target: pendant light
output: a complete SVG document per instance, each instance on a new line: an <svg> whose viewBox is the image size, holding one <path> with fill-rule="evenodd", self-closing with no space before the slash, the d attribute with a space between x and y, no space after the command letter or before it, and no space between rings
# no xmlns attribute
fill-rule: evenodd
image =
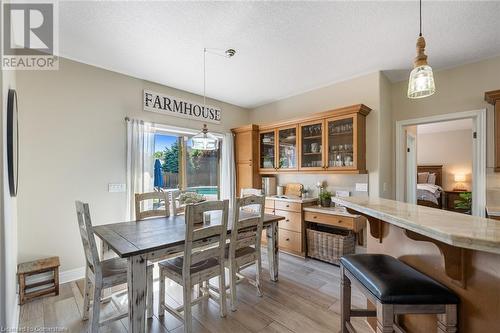
<svg viewBox="0 0 500 333"><path fill-rule="evenodd" d="M218 139L212 134L208 132L207 124L204 124L201 132L197 134L191 138L192 144L192 149L203 150L214 150L218 149ZM229 49L225 51L221 54L218 50L211 50L204 47L203 62L203 111L206 107L206 56L207 52L228 58L230 58L234 56L236 52L234 49Z"/></svg>
<svg viewBox="0 0 500 333"><path fill-rule="evenodd" d="M414 61L414 68L410 74L408 88L408 98L415 99L427 97L433 95L435 92L435 86L432 68L427 64L427 55L424 54L426 43L424 38L422 35L422 0L420 0L420 33L416 45L417 55Z"/></svg>

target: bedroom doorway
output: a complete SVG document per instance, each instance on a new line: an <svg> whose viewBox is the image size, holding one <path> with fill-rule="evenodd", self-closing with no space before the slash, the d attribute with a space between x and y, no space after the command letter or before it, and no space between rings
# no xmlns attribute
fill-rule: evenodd
<svg viewBox="0 0 500 333"><path fill-rule="evenodd" d="M441 209L445 209L480 216L485 216L486 190L486 110L463 112L396 122L396 196L397 200Z"/></svg>

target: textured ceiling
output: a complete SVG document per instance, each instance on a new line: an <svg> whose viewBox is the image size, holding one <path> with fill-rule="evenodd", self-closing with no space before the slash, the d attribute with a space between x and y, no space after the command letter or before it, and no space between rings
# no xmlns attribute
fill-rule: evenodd
<svg viewBox="0 0 500 333"><path fill-rule="evenodd" d="M65 57L129 75L199 94L203 92L203 48L236 48L237 54L232 60L210 55L207 60L207 96L245 107L254 107L316 88L378 70L384 70L391 80L402 80L408 75L415 52L415 44L418 31L418 2L350 2L60 2L60 54ZM456 1L433 2L423 1L424 29L430 65L437 69L447 68L500 54L500 35L498 25L500 2Z"/></svg>

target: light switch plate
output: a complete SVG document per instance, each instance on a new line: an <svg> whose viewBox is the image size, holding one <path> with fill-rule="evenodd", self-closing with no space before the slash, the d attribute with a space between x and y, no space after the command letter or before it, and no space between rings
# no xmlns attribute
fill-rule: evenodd
<svg viewBox="0 0 500 333"><path fill-rule="evenodd" d="M368 192L368 183L356 183L355 186L355 190L358 192Z"/></svg>
<svg viewBox="0 0 500 333"><path fill-rule="evenodd" d="M112 183L108 184L108 192L113 193L121 193L126 191L126 184L115 183Z"/></svg>

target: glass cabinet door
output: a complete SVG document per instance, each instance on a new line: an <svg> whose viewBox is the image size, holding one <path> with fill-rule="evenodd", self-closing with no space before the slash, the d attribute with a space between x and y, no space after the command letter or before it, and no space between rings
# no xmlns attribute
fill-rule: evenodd
<svg viewBox="0 0 500 333"><path fill-rule="evenodd" d="M356 169L356 149L354 140L355 136L355 117L347 117L345 118L335 118L327 120L327 145L328 149L327 158L327 167L330 169Z"/></svg>
<svg viewBox="0 0 500 333"><path fill-rule="evenodd" d="M278 129L278 168L282 170L297 170L297 125L292 127Z"/></svg>
<svg viewBox="0 0 500 333"><path fill-rule="evenodd" d="M261 132L259 135L259 148L260 162L259 166L261 170L275 170L275 130L265 132Z"/></svg>
<svg viewBox="0 0 500 333"><path fill-rule="evenodd" d="M316 122L301 124L300 127L301 148L300 155L300 169L320 170L324 170L323 153L323 121L316 121Z"/></svg>

